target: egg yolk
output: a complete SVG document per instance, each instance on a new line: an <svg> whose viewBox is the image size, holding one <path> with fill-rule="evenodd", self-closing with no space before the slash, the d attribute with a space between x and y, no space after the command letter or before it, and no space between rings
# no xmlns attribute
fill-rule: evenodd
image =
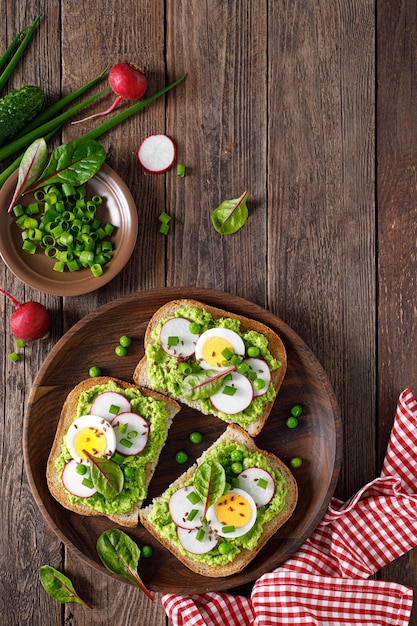
<svg viewBox="0 0 417 626"><path fill-rule="evenodd" d="M234 526L235 528L239 528L245 525L250 521L251 515L251 508L247 500L239 494L230 493L220 498L215 507L215 513L219 522L225 526Z"/></svg>
<svg viewBox="0 0 417 626"><path fill-rule="evenodd" d="M202 357L206 363L212 366L216 367L220 367L224 365L225 359L222 352L227 349L234 354L234 350L232 344L227 340L221 337L212 336L208 338L204 343L201 350Z"/></svg>
<svg viewBox="0 0 417 626"><path fill-rule="evenodd" d="M73 444L75 453L81 458L87 458L83 452L84 449L92 455L100 457L103 456L107 446L106 438L104 432L98 428L93 426L89 426L81 429L75 435Z"/></svg>

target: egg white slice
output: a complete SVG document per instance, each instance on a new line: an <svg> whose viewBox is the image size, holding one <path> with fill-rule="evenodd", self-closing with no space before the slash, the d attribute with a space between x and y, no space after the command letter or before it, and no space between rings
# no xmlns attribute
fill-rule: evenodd
<svg viewBox="0 0 417 626"><path fill-rule="evenodd" d="M216 531L218 535L227 538L234 538L242 536L248 532L252 528L255 523L257 514L257 508L253 499L249 493L239 488L231 488L228 492L212 505L208 509L206 516L208 524ZM234 495L239 496L248 504L250 512L248 516L248 521L244 524L240 526L230 523L230 519L235 519L235 511L228 511L227 507L234 507L234 501L225 505L225 510L223 514L217 513L219 509L218 505L219 501ZM235 509L239 507L238 503Z"/></svg>
<svg viewBox="0 0 417 626"><path fill-rule="evenodd" d="M231 363L225 363L225 358L222 353L223 347L230 347L231 352L243 358L245 354L245 346L241 337L235 332L229 329L223 328L212 328L200 334L195 347L195 357L200 366L204 369L222 370L228 368Z"/></svg>
<svg viewBox="0 0 417 626"><path fill-rule="evenodd" d="M199 335L197 334L191 333L189 329L191 323L188 319L178 317L167 320L162 326L160 332L160 342L163 349L168 355L178 358L186 358L194 354Z"/></svg>
<svg viewBox="0 0 417 626"><path fill-rule="evenodd" d="M114 453L116 449L116 436L114 430L108 421L102 417L93 415L84 415L75 420L70 426L66 435L66 444L71 457L79 463L86 459L82 452L83 447L94 456L99 456L105 458L110 458Z"/></svg>

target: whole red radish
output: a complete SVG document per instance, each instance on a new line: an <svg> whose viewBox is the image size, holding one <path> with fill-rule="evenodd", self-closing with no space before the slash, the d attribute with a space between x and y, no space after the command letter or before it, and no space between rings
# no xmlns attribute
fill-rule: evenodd
<svg viewBox="0 0 417 626"><path fill-rule="evenodd" d="M147 84L146 78L141 69L132 63L124 62L119 62L112 67L109 72L108 81L111 88L116 95L114 102L107 110L87 117L74 123L80 123L96 117L108 114L115 109L122 99L131 101L140 99L144 94L146 90Z"/></svg>
<svg viewBox="0 0 417 626"><path fill-rule="evenodd" d="M10 318L10 330L15 337L24 341L33 341L45 337L49 329L50 321L47 309L41 304L37 302L31 301L21 304L7 292L0 288L0 293L9 298L15 307L15 309Z"/></svg>

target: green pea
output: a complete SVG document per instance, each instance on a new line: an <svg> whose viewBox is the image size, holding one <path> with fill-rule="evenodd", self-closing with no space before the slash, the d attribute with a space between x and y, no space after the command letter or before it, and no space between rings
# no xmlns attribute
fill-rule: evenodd
<svg viewBox="0 0 417 626"><path fill-rule="evenodd" d="M131 345L132 341L132 340L129 336L125 335L122 335L119 340L119 344L124 347L128 347Z"/></svg>
<svg viewBox="0 0 417 626"><path fill-rule="evenodd" d="M186 452L184 451L178 451L175 456L175 460L180 464L186 463L188 459L188 456Z"/></svg>
<svg viewBox="0 0 417 626"><path fill-rule="evenodd" d="M287 418L286 422L286 426L289 428L295 428L297 427L299 422L298 421L297 417L293 416L291 416Z"/></svg>
<svg viewBox="0 0 417 626"><path fill-rule="evenodd" d="M292 468L296 469L300 467L302 467L301 466L303 462L301 458L299 457L294 457L290 460L290 464Z"/></svg>
<svg viewBox="0 0 417 626"><path fill-rule="evenodd" d="M91 366L89 370L89 376L93 378L96 377L100 376L101 372L100 368L97 366Z"/></svg>
<svg viewBox="0 0 417 626"><path fill-rule="evenodd" d="M192 432L189 437L189 438L192 443L197 444L201 443L201 442L203 438L202 434L198 432Z"/></svg>
<svg viewBox="0 0 417 626"><path fill-rule="evenodd" d="M253 381L253 385L255 389L260 390L264 388L266 384L264 380L259 378L257 378Z"/></svg>
<svg viewBox="0 0 417 626"><path fill-rule="evenodd" d="M189 332L193 334L199 334L201 329L199 324L196 322L191 322L189 326Z"/></svg>
<svg viewBox="0 0 417 626"><path fill-rule="evenodd" d="M76 473L80 475L84 475L87 473L88 469L85 464L80 463L76 465L75 469Z"/></svg>
<svg viewBox="0 0 417 626"><path fill-rule="evenodd" d="M231 460L234 462L239 462L243 460L243 452L240 450L233 450L230 455Z"/></svg>
<svg viewBox="0 0 417 626"><path fill-rule="evenodd" d="M218 545L218 550L220 554L228 554L230 550L230 547L228 543L224 542L223 542Z"/></svg>
<svg viewBox="0 0 417 626"><path fill-rule="evenodd" d="M233 462L231 465L231 471L235 474L239 474L242 472L243 468L242 463L238 462Z"/></svg>
<svg viewBox="0 0 417 626"><path fill-rule="evenodd" d="M253 357L258 357L260 353L260 349L256 346L250 346L247 350L247 352L248 356Z"/></svg>
<svg viewBox="0 0 417 626"><path fill-rule="evenodd" d="M238 366L237 368L240 374L246 374L249 370L250 369L248 364L244 362L241 362Z"/></svg>
<svg viewBox="0 0 417 626"><path fill-rule="evenodd" d="M141 556L145 558L148 558L152 556L153 554L153 549L152 547L148 545L144 545L141 549Z"/></svg>
<svg viewBox="0 0 417 626"><path fill-rule="evenodd" d="M127 355L127 349L125 346L119 345L115 347L115 354L118 356L123 357Z"/></svg>
<svg viewBox="0 0 417 626"><path fill-rule="evenodd" d="M302 406L299 404L295 404L290 410L290 414L295 417L299 417L302 413Z"/></svg>
<svg viewBox="0 0 417 626"><path fill-rule="evenodd" d="M132 477L134 474L134 468L127 466L124 470L124 475L127 477Z"/></svg>

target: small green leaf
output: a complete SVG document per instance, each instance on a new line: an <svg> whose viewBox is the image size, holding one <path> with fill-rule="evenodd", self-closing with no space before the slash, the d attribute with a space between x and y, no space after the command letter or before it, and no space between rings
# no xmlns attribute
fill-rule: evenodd
<svg viewBox="0 0 417 626"><path fill-rule="evenodd" d="M105 160L106 154L105 150L96 140L82 138L68 142L58 147L53 151L46 167L40 175L40 178L30 187L30 191L52 183L68 183L74 186L78 186L83 184L96 174Z"/></svg>
<svg viewBox="0 0 417 626"><path fill-rule="evenodd" d="M248 191L245 191L239 198L230 200L225 200L212 212L211 217L212 223L216 231L225 235L234 233L244 226L248 217L248 210L246 204L248 195Z"/></svg>
<svg viewBox="0 0 417 626"><path fill-rule="evenodd" d="M136 543L125 533L118 529L111 529L103 532L99 537L97 541L97 551L100 558L103 563L108 570L126 579L138 587L152 600L154 600L153 595L147 590L138 574L137 568L140 556L140 550Z"/></svg>
<svg viewBox="0 0 417 626"><path fill-rule="evenodd" d="M94 456L85 451L84 452L90 462L91 470L91 479L95 488L106 498L113 498L119 494L122 491L124 482L124 475L122 470L118 464L110 460Z"/></svg>
<svg viewBox="0 0 417 626"><path fill-rule="evenodd" d="M12 199L9 206L8 212L10 212L15 204L17 199L30 185L36 181L44 169L48 161L48 150L46 142L44 138L37 139L28 147L23 155L19 168L17 185Z"/></svg>
<svg viewBox="0 0 417 626"><path fill-rule="evenodd" d="M215 370L204 370L200 372L191 374L185 377L181 385L181 395L188 400L196 400L208 398L217 392L221 387L225 376L232 371L236 369L234 365L226 370L219 371Z"/></svg>
<svg viewBox="0 0 417 626"><path fill-rule="evenodd" d="M194 488L197 492L205 501L204 511L201 518L203 521L209 507L222 495L223 495L226 483L225 471L222 465L216 461L202 463L197 469L194 476L193 483Z"/></svg>
<svg viewBox="0 0 417 626"><path fill-rule="evenodd" d="M44 565L39 568L39 576L42 586L49 595L60 603L75 602L91 609L94 608L89 604L81 599L75 590L73 584L69 578L54 568L48 565Z"/></svg>

